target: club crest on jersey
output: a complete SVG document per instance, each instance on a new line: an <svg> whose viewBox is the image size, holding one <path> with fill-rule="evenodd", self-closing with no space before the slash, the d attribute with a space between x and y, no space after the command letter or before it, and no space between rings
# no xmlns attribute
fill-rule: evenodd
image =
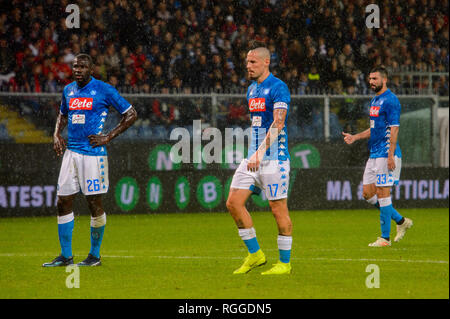
<svg viewBox="0 0 450 319"><path fill-rule="evenodd" d="M252 112L261 112L266 111L265 98L252 98L250 99L249 100L249 111Z"/></svg>
<svg viewBox="0 0 450 319"><path fill-rule="evenodd" d="M92 110L93 102L93 98L71 98L69 102L69 110Z"/></svg>
<svg viewBox="0 0 450 319"><path fill-rule="evenodd" d="M374 117L378 117L379 115L380 106L371 106L370 111L370 116Z"/></svg>

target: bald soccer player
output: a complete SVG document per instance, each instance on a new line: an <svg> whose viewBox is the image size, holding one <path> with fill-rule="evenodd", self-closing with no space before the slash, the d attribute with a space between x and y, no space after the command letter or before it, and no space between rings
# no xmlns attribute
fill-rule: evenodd
<svg viewBox="0 0 450 319"><path fill-rule="evenodd" d="M292 225L287 205L290 165L290 156L288 150L287 120L290 101L290 93L286 84L275 76L269 71L270 59L270 51L264 47L256 47L248 52L246 60L246 65L249 76L253 81L248 88L247 95L248 104L251 116L251 142L249 147L248 158L241 162L233 177L226 205L238 228L239 235L244 242L248 250L248 254L241 267L235 270L233 274L244 274L266 263L266 258L259 246L252 219L245 205L251 194L263 191L268 199L271 210L278 227L278 235L279 261L270 269L262 273L263 275L280 274L289 274L291 270L290 260L292 241Z"/></svg>

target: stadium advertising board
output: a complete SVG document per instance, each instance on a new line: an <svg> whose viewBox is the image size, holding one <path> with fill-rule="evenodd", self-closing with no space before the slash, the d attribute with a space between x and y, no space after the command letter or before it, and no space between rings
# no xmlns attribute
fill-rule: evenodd
<svg viewBox="0 0 450 319"><path fill-rule="evenodd" d="M109 191L104 199L105 210L112 213L137 214L141 213L212 212L224 212L232 177L237 164L245 155L232 150L225 149L223 157L233 158L235 162L216 164L199 163L190 165L173 163L170 156L170 148L168 144L148 145L121 144L112 145L109 149L110 180ZM291 166L288 203L290 210L372 208L362 198L362 183L363 165L353 168L331 167L327 156L320 156L333 150L328 146L299 143L291 146ZM60 163L47 145L27 146L27 151L21 150L11 153L11 148L2 154L1 162L0 197L0 216L49 215L56 215L56 184ZM392 188L392 197L398 208L448 207L448 196L449 192L448 169L442 168L413 168L403 167L399 184ZM268 203L263 192L259 195L252 195L248 205L250 210L269 210ZM83 196L77 196L74 209L78 214L86 214L88 210ZM335 152L335 163L345 163L348 154ZM34 159L30 165L30 157Z"/></svg>
<svg viewBox="0 0 450 319"><path fill-rule="evenodd" d="M228 195L233 170L180 170L142 174L126 171L118 171L111 176L109 193L104 198L105 209L110 213L160 213L226 211L225 203ZM343 169L338 172L332 169L293 169L290 175L291 181L289 191L289 206L291 210L371 208L363 199L361 178L362 170ZM49 174L26 179L14 174L2 180L0 187L0 216L45 215L56 215L56 187L52 184L55 178ZM392 196L398 208L448 207L449 182L447 169L420 169L404 168L402 174L403 178L398 185L393 187ZM268 203L263 192L259 195L252 195L248 204L251 211L268 210ZM75 212L82 214L88 213L87 207L82 196L78 196L75 202Z"/></svg>

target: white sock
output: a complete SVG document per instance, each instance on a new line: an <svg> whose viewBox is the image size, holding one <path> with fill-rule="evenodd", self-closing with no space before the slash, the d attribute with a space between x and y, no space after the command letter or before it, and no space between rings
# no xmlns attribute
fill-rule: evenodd
<svg viewBox="0 0 450 319"><path fill-rule="evenodd" d="M72 213L62 216L57 216L57 220L58 224L64 224L70 222L74 220L74 214L72 211Z"/></svg>
<svg viewBox="0 0 450 319"><path fill-rule="evenodd" d="M97 228L105 225L106 223L106 213L103 213L103 214L97 217L92 217L91 215L91 227Z"/></svg>
<svg viewBox="0 0 450 319"><path fill-rule="evenodd" d="M376 193L374 196L369 199L365 200L370 204L375 205L377 203L378 199Z"/></svg>
<svg viewBox="0 0 450 319"><path fill-rule="evenodd" d="M252 227L253 228L242 229L238 229L239 235L240 236L242 240L248 240L256 237L256 233L254 228Z"/></svg>
<svg viewBox="0 0 450 319"><path fill-rule="evenodd" d="M292 244L292 236L290 236L278 235L277 241L278 245L278 249L283 250L291 250Z"/></svg>
<svg viewBox="0 0 450 319"><path fill-rule="evenodd" d="M380 207L384 207L387 206L392 205L392 201L391 197L388 197L384 198L379 198L378 201L380 205Z"/></svg>

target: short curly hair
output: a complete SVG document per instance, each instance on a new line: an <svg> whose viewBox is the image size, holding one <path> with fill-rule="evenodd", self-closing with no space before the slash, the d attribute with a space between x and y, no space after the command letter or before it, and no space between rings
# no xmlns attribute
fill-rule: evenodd
<svg viewBox="0 0 450 319"><path fill-rule="evenodd" d="M88 61L90 67L93 66L93 61L90 55L89 54L81 53L77 55L76 54L75 59L80 59Z"/></svg>
<svg viewBox="0 0 450 319"><path fill-rule="evenodd" d="M379 72L384 78L387 78L388 76L388 72L386 68L382 65L378 65L378 66L373 67L370 72L371 73Z"/></svg>

